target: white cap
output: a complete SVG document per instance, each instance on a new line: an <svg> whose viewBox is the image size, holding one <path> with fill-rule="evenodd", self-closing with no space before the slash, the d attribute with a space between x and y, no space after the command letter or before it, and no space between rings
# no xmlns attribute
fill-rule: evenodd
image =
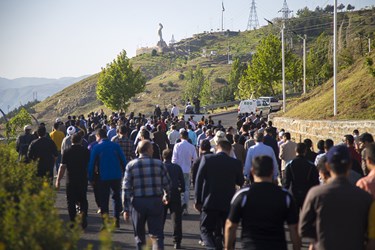
<svg viewBox="0 0 375 250"><path fill-rule="evenodd" d="M69 135L73 135L76 131L76 130L74 126L69 126L67 129L67 134Z"/></svg>
<svg viewBox="0 0 375 250"><path fill-rule="evenodd" d="M282 131L279 132L279 137L282 137L284 134L284 132Z"/></svg>
<svg viewBox="0 0 375 250"><path fill-rule="evenodd" d="M24 131L29 130L33 129L32 128L31 125L27 124L29 125L25 125L24 127Z"/></svg>
<svg viewBox="0 0 375 250"><path fill-rule="evenodd" d="M225 132L221 131L217 131L213 139L216 145L219 141L227 141L226 137Z"/></svg>
<svg viewBox="0 0 375 250"><path fill-rule="evenodd" d="M55 122L58 123L60 123L61 122L61 118L56 118Z"/></svg>

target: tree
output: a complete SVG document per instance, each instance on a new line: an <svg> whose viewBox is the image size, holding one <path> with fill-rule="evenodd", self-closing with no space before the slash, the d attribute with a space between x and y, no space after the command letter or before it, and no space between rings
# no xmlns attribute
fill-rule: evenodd
<svg viewBox="0 0 375 250"><path fill-rule="evenodd" d="M16 115L12 118L9 121L6 125L6 134L8 138L11 137L16 136L18 130L24 127L25 125L30 124L31 124L32 120L32 118L30 114L28 113L26 109L22 107L18 113L17 115Z"/></svg>
<svg viewBox="0 0 375 250"><path fill-rule="evenodd" d="M189 99L192 100L197 97L200 97L200 94L203 86L205 82L205 78L203 72L203 71L198 65L196 69L197 70L190 69L187 75L187 83L185 86L183 96L184 99L187 100Z"/></svg>
<svg viewBox="0 0 375 250"><path fill-rule="evenodd" d="M237 99L239 100L240 98L238 86L240 82L242 76L247 67L248 66L244 63L241 63L237 57L233 62L231 71L229 77L229 82L228 91L230 91L230 93L229 94L234 97L232 97L232 100Z"/></svg>
<svg viewBox="0 0 375 250"><path fill-rule="evenodd" d="M137 70L133 70L133 67L126 55L126 51L124 49L117 57L113 62L107 64L106 68L103 68L99 76L96 93L99 100L103 102L108 108L115 110L121 110L119 109L127 110L129 104L129 100L137 94L144 90L146 81L139 68Z"/></svg>
<svg viewBox="0 0 375 250"><path fill-rule="evenodd" d="M330 37L326 33L322 33L317 39L315 43L311 47L309 52L307 56L307 77L309 85L314 86L320 85L327 80L332 76L332 71L333 67L332 62L332 55L330 51L331 45Z"/></svg>
<svg viewBox="0 0 375 250"><path fill-rule="evenodd" d="M333 13L334 9L334 6L332 5L327 4L325 8L324 9L325 12L329 13Z"/></svg>
<svg viewBox="0 0 375 250"><path fill-rule="evenodd" d="M346 8L348 12L349 11L356 9L354 8L356 7L350 4L348 4Z"/></svg>
<svg viewBox="0 0 375 250"><path fill-rule="evenodd" d="M337 6L337 9L341 11L344 9L345 9L345 5L341 3L341 4Z"/></svg>

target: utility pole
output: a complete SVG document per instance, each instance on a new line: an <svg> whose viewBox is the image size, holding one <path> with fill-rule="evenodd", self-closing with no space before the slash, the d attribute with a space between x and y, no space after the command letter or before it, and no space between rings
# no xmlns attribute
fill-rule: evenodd
<svg viewBox="0 0 375 250"><path fill-rule="evenodd" d="M229 42L228 40L227 52L227 56L228 64L230 64L230 51Z"/></svg>
<svg viewBox="0 0 375 250"><path fill-rule="evenodd" d="M283 110L284 114L286 111L286 101L285 84L285 61L284 46L285 48L284 41L284 35L285 23L283 22L281 30L282 49L282 86L283 104Z"/></svg>
<svg viewBox="0 0 375 250"><path fill-rule="evenodd" d="M369 36L368 41L368 52L370 55L371 51L371 39Z"/></svg>
<svg viewBox="0 0 375 250"><path fill-rule="evenodd" d="M306 94L306 42L307 36L308 35L304 34L303 45L303 93Z"/></svg>
<svg viewBox="0 0 375 250"><path fill-rule="evenodd" d="M337 114L337 84L336 80L337 74L337 60L336 56L337 50L337 0L334 0L334 20L333 39L333 79L334 91L333 89L334 95L334 114L332 115L336 116Z"/></svg>
<svg viewBox="0 0 375 250"><path fill-rule="evenodd" d="M221 25L221 30L223 33L224 29L223 23L224 25L223 18L224 12L225 10L223 2L222 3L222 18L221 22L222 20Z"/></svg>

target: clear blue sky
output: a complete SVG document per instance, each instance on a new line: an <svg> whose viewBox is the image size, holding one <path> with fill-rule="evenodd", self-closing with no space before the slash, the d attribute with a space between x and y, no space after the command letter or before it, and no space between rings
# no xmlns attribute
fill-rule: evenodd
<svg viewBox="0 0 375 250"><path fill-rule="evenodd" d="M113 0L0 0L0 77L12 78L23 77L48 77L57 78L67 76L77 76L96 73L109 62L113 60L122 49L126 50L129 57L135 56L136 47L155 46L158 40L157 32L159 23L164 24L163 35L164 40L169 42L173 33L177 41L202 31L216 30L221 27L222 0L191 0L187 1L175 0L139 0L135 1ZM224 0L224 28L234 30L246 30L252 0ZM264 18L271 19L281 15L277 12L282 8L284 0L256 0L258 18L261 25L265 25ZM306 6L313 10L317 6L325 6L329 4L333 4L333 0L288 0L288 7L295 12ZM367 6L374 5L374 0L352 0L348 1L337 1L346 5L350 3L358 9Z"/></svg>

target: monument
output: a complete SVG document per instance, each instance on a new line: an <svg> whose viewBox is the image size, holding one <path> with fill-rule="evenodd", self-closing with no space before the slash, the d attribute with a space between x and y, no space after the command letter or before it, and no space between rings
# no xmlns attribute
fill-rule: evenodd
<svg viewBox="0 0 375 250"><path fill-rule="evenodd" d="M157 43L157 45L152 47L142 47L137 49L136 51L136 55L139 55L149 53L151 54L153 50L157 50L160 53L165 52L169 50L169 48L167 44L163 39L162 28L163 30L163 26L160 22L159 25L159 27L157 33L158 31L159 40Z"/></svg>
<svg viewBox="0 0 375 250"><path fill-rule="evenodd" d="M157 48L158 47L160 52L162 52L164 48L167 48L168 46L164 40L163 41L162 32L163 26L160 22L159 25L158 33L159 39L159 40L157 44Z"/></svg>

